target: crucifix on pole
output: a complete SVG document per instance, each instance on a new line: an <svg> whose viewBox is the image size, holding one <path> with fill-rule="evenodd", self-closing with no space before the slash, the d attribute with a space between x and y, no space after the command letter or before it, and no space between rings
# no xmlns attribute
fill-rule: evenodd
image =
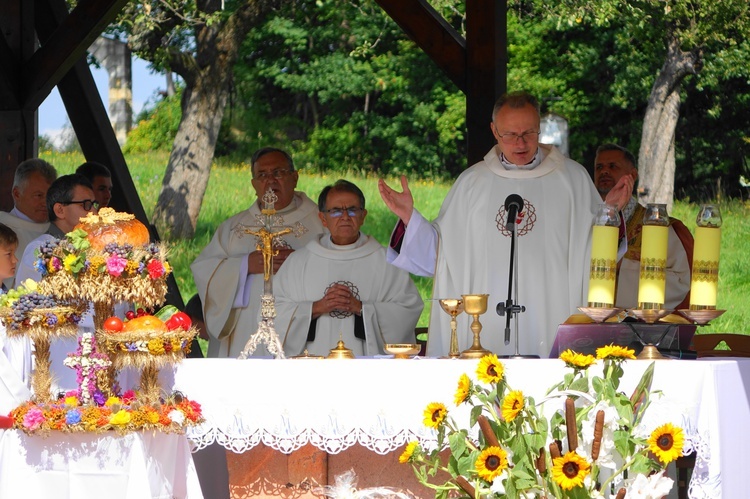
<svg viewBox="0 0 750 499"><path fill-rule="evenodd" d="M262 253L264 268L264 290L261 299L261 319L258 326L258 330L251 336L238 358L245 359L251 355L260 344L265 344L268 351L276 358L285 358L282 346L274 327L273 321L276 315L272 284L273 274L273 257L277 255L280 247L287 246L281 236L292 233L295 237L299 237L307 230L299 221L293 226L284 225L283 216L276 213L275 204L278 199L274 192L270 188L263 196L261 214L257 216L258 226L247 226L239 223L233 230L241 237L247 234L256 236L256 249Z"/></svg>

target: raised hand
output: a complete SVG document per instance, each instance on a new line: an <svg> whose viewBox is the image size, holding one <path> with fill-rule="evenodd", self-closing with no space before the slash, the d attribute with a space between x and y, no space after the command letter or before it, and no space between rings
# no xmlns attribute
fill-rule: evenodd
<svg viewBox="0 0 750 499"><path fill-rule="evenodd" d="M618 210L622 210L628 203L631 197L635 180L634 176L624 174L606 196L605 203L609 205L616 206Z"/></svg>
<svg viewBox="0 0 750 499"><path fill-rule="evenodd" d="M409 189L406 177L402 175L401 182L402 192L397 192L385 183L384 179L379 179L378 183L378 187L381 197L388 208L401 219L404 224L408 224L411 217L414 205L413 197Z"/></svg>

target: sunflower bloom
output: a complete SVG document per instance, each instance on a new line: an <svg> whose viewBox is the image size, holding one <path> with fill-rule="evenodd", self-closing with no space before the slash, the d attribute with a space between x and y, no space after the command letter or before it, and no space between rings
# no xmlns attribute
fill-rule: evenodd
<svg viewBox="0 0 750 499"><path fill-rule="evenodd" d="M584 355L573 351L569 349L562 352L558 357L565 362L567 366L576 369L585 369L594 364L596 360L594 356L590 355Z"/></svg>
<svg viewBox="0 0 750 499"><path fill-rule="evenodd" d="M478 379L483 382L488 383L497 383L503 380L504 373L504 367L495 354L489 354L481 358L476 372Z"/></svg>
<svg viewBox="0 0 750 499"><path fill-rule="evenodd" d="M649 450L654 453L661 462L666 465L683 455L684 434L681 428L676 427L669 423L667 423L655 429L652 433L648 440Z"/></svg>
<svg viewBox="0 0 750 499"><path fill-rule="evenodd" d="M525 406L524 397L522 391L516 390L508 393L503 400L502 409L502 418L507 422L513 421Z"/></svg>
<svg viewBox="0 0 750 499"><path fill-rule="evenodd" d="M424 419L423 421L424 425L430 428L437 429L444 420L447 414L447 409L444 404L435 402L428 405L424 412Z"/></svg>
<svg viewBox="0 0 750 499"><path fill-rule="evenodd" d="M597 349L596 353L599 360L614 360L635 359L634 350L624 347L616 345L608 345Z"/></svg>
<svg viewBox="0 0 750 499"><path fill-rule="evenodd" d="M416 441L412 441L407 444L405 449L399 458L399 463L403 464L409 462L417 451L419 450L419 443Z"/></svg>
<svg viewBox="0 0 750 499"><path fill-rule="evenodd" d="M492 446L485 449L479 456L475 462L475 468L479 477L490 483L505 470L508 468L507 453L502 447Z"/></svg>
<svg viewBox="0 0 750 499"><path fill-rule="evenodd" d="M460 376L458 383L458 387L454 396L454 402L456 406L458 406L467 400L471 389L471 381L469 377L465 373Z"/></svg>
<svg viewBox="0 0 750 499"><path fill-rule="evenodd" d="M575 452L569 452L564 455L554 459L552 473L553 479L563 490L569 490L582 485L585 478L590 472L590 465L586 460Z"/></svg>

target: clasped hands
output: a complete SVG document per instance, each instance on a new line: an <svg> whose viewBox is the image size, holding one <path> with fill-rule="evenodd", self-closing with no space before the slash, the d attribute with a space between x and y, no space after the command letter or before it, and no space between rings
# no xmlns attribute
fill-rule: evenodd
<svg viewBox="0 0 750 499"><path fill-rule="evenodd" d="M361 315L362 311L362 302L353 295L350 288L341 284L334 284L328 288L325 294L320 300L313 302L312 311L312 318L315 319L322 315L327 314L333 311L354 313L352 314Z"/></svg>

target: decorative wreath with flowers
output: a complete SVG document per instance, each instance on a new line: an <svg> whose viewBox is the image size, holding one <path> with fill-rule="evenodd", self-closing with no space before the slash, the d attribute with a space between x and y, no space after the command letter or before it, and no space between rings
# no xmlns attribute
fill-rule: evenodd
<svg viewBox="0 0 750 499"><path fill-rule="evenodd" d="M159 368L179 362L190 352L192 341L198 330L192 326L189 330L179 329L168 331L152 331L112 332L102 331L98 333L100 343L109 352L116 369L132 366L141 369L148 366Z"/></svg>
<svg viewBox="0 0 750 499"><path fill-rule="evenodd" d="M35 269L43 276L39 285L42 292L56 296L64 300L80 300L109 305L119 302L136 302L147 307L153 307L163 302L167 291L166 278L172 270L166 259L166 248L160 244L151 243L138 247L128 244L109 243L101 250L94 250L89 243L86 231L79 228L68 233L64 239L52 240L44 243L36 251Z"/></svg>
<svg viewBox="0 0 750 499"><path fill-rule="evenodd" d="M399 458L400 463L410 463L421 483L437 491L436 497L446 497L457 492L472 497L551 497L580 498L603 497L663 497L672 487L673 481L662 473L668 464L682 455L684 440L683 430L667 422L654 429L647 429L642 421L650 402L650 388L653 377L653 362L646 370L632 395L628 396L618 390L625 360L635 358L633 350L612 345L597 349L597 356L579 354L569 350L559 356L572 371L550 389L544 401L538 404L519 390L512 390L505 379L503 365L494 354L485 356L478 363L475 382L465 374L460 377L454 399L456 406L471 405L470 427L478 426L475 439L469 429L459 427L442 402L429 403L424 412L424 424L437 432L437 447L430 449L415 441L409 443ZM548 420L541 411L540 405L565 400ZM589 373L589 367L602 362L602 375ZM442 475L443 483L430 483ZM446 463L446 450L450 453Z"/></svg>
<svg viewBox="0 0 750 499"><path fill-rule="evenodd" d="M72 390L56 401L45 404L39 404L29 401L14 409L10 415L14 422L14 428L21 430L28 434L47 434L52 431L101 433L111 431L126 433L134 431L155 430L170 433L183 433L189 427L203 422L201 407L197 402L189 400L177 391L157 404L140 403L138 392L127 391L121 397L111 396L107 398L100 392L95 393L93 404L84 405L80 399L80 393Z"/></svg>
<svg viewBox="0 0 750 499"><path fill-rule="evenodd" d="M39 293L36 282L29 279L15 288L0 296L0 320L6 328L6 334L10 337L24 335L29 336L33 339L40 337L45 338L50 335L61 336L75 336L78 324L84 311L82 307L74 303L73 305L59 301L53 297Z"/></svg>

